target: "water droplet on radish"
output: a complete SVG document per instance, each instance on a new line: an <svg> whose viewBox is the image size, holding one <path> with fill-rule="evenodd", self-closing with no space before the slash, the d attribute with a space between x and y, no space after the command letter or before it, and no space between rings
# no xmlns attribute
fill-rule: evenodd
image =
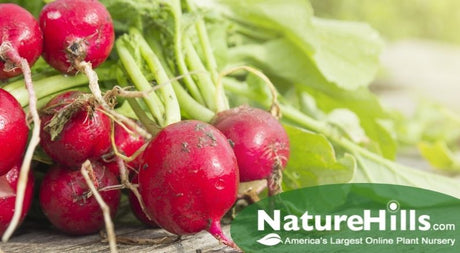
<svg viewBox="0 0 460 253"><path fill-rule="evenodd" d="M219 179L215 184L215 188L218 190L223 190L225 187L225 183L223 179Z"/></svg>

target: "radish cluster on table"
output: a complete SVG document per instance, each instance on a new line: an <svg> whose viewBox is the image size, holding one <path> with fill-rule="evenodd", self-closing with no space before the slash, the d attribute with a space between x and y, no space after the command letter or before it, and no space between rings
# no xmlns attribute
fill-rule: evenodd
<svg viewBox="0 0 460 253"><path fill-rule="evenodd" d="M144 223L153 227L159 226L176 235L191 234L206 230L221 242L231 247L238 248L222 231L221 219L234 205L237 199L239 182L243 182L263 179L268 180L269 195L278 193L281 189L278 179L289 157L289 142L286 132L276 117L265 111L247 106L243 106L218 112L210 120L185 120L172 122L162 119L152 123L169 122L149 129L142 114L137 114L143 124L121 116L114 110L111 98L101 93L96 72L92 69L97 67L107 59L113 47L115 36L110 14L100 2L93 0L57 0L45 5L40 14L39 25L33 17L20 7L12 4L0 4L0 11L13 10L11 15L0 15L0 25L2 48L0 52L0 79L6 79L25 71L17 68L20 61L10 55L20 56L32 64L41 54L47 63L61 73L73 75L83 72L87 76L91 93L76 91L66 91L56 95L40 110L40 118L33 123L38 123L40 146L53 161L54 165L46 174L40 185L40 204L45 215L57 229L70 234L86 234L98 232L107 222L103 206L108 206L109 216L114 217L118 207L122 188L132 189L129 198L133 212ZM29 131L25 114L18 102L7 92L0 88L0 141L7 152L0 153L0 207L0 234L5 231L14 213L22 220L30 205L33 180L27 169L20 172L30 179L23 181L24 187L15 189L19 179L19 168L24 156ZM19 43L21 29L29 29L35 33L34 38L27 41L32 44ZM154 58L151 66L159 67L161 62L145 42L141 52ZM165 80L166 72L160 68L156 74L159 80ZM171 93L172 89L162 93L166 98L176 99ZM12 207L17 191L20 204ZM174 92L188 92L175 86ZM6 241L14 230L15 224L6 237ZM122 60L128 56L119 51ZM151 134L141 134L146 128ZM206 99L212 99L208 92ZM216 104L214 100L206 104Z"/></svg>

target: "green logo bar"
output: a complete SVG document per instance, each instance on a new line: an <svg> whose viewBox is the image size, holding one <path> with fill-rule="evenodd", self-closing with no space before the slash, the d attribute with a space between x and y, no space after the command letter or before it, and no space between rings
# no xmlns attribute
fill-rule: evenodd
<svg viewBox="0 0 460 253"><path fill-rule="evenodd" d="M339 252L343 253L402 252L460 252L460 233L456 231L460 226L460 200L451 196L428 190L405 186L382 184L338 184L311 187L287 192L263 200L244 209L234 220L231 227L232 239L246 252L321 252L328 253Z"/></svg>

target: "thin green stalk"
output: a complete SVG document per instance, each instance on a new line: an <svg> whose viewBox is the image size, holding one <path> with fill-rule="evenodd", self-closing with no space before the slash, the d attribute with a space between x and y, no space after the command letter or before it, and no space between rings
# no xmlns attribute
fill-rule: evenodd
<svg viewBox="0 0 460 253"><path fill-rule="evenodd" d="M186 75L190 72L189 71L185 63L183 52L182 53L183 48L182 47L183 41L182 37L181 20L182 13L180 5L180 1L175 0L172 4L174 20L175 24L174 29L174 51L176 59L176 63L179 71L181 75L184 75L184 81L185 85L192 96L195 100L202 104L206 103L204 99L199 91L198 86L190 75Z"/></svg>
<svg viewBox="0 0 460 253"><path fill-rule="evenodd" d="M134 112L142 124L145 128L150 134L155 135L158 133L159 129L157 124L150 119L146 113L141 107L136 99L132 98L127 98L127 100L131 108Z"/></svg>
<svg viewBox="0 0 460 253"><path fill-rule="evenodd" d="M324 134L328 139L355 154L358 154L362 156L377 162L391 169L396 165L394 162L385 158L362 147L348 139L334 132L332 127L327 124L316 120L306 115L297 109L291 106L282 104L280 107L284 117L304 127L312 130L316 132Z"/></svg>
<svg viewBox="0 0 460 253"><path fill-rule="evenodd" d="M213 50L211 45L204 20L202 17L198 17L195 26L200 44L204 55L204 61L208 70L211 74L212 81L216 84L218 80L218 69L217 62L214 56ZM228 102L224 92L221 91L222 97L218 97L214 98L225 102L227 108L229 108ZM186 3L189 10L196 13L196 8L191 2L187 0ZM219 104L219 100L214 103Z"/></svg>
<svg viewBox="0 0 460 253"><path fill-rule="evenodd" d="M24 89L25 84L23 78L22 78L7 84L10 90L19 89ZM43 73L37 73L32 75L32 79L34 80L34 84L37 81L47 77L49 77L52 75L46 75Z"/></svg>
<svg viewBox="0 0 460 253"><path fill-rule="evenodd" d="M41 79L34 82L34 86L36 90L37 100L48 96L68 89L86 85L88 81L85 75L70 76L58 75L53 76ZM9 92L18 100L22 107L28 106L29 102L28 93L25 88L16 88L17 82L6 85L2 88Z"/></svg>
<svg viewBox="0 0 460 253"><path fill-rule="evenodd" d="M215 93L216 95L215 89L215 85L212 80L201 60L192 43L187 37L184 42L186 53L186 60L188 64L190 69L195 72L198 72L197 76L198 80L197 84L201 93L205 100L207 107L213 111L217 110L216 100Z"/></svg>
<svg viewBox="0 0 460 253"><path fill-rule="evenodd" d="M158 91L163 101L163 104L165 108L164 123L165 125L160 126L165 126L180 121L181 117L179 105L177 98L171 85L170 86L171 81L161 63L158 57L138 31L132 31L136 37L137 42L139 43L141 54L149 67L154 76L157 81L161 86Z"/></svg>
<svg viewBox="0 0 460 253"><path fill-rule="evenodd" d="M201 104L192 97L182 86L178 81L173 81L172 86L177 97L181 110L183 114L191 118L207 122L211 121L214 116L214 112L210 110L205 106ZM168 68L165 60L162 55L157 55L161 64L165 67L166 74L169 76L172 76L172 71ZM151 47L154 51L159 51L161 46L157 44L152 42Z"/></svg>
<svg viewBox="0 0 460 253"><path fill-rule="evenodd" d="M192 118L206 122L210 122L212 118L213 118L215 114L207 108L200 104L191 97L178 82L174 82L173 85L174 90L178 99L182 110L184 110L187 115Z"/></svg>
<svg viewBox="0 0 460 253"><path fill-rule="evenodd" d="M152 87L148 80L146 79L141 70L137 65L135 60L129 51L124 44L126 37L122 37L124 38L119 38L116 42L116 48L119 55L121 61L125 69L137 90L142 91L147 91L152 89ZM150 92L147 97L143 99L149 110L159 125L164 126L165 122L163 115L165 109L162 104L161 101L155 92Z"/></svg>
<svg viewBox="0 0 460 253"><path fill-rule="evenodd" d="M205 63L211 75L214 82L217 82L218 77L217 70L217 63L215 58L213 52L209 39L209 38L205 24L205 23L202 17L197 17L197 19L195 23L195 26L200 43L201 46L204 54ZM195 7L189 0L186 1L189 11L193 12L197 12Z"/></svg>
<svg viewBox="0 0 460 253"><path fill-rule="evenodd" d="M204 57L204 61L209 71L214 82L217 82L218 77L217 64L216 60L214 56L213 51L211 47L208 35L206 28L205 23L202 18L198 18L195 25L200 43L201 46L203 51Z"/></svg>

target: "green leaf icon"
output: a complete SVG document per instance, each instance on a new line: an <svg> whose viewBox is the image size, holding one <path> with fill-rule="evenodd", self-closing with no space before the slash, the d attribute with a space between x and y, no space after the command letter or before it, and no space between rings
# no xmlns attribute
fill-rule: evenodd
<svg viewBox="0 0 460 253"><path fill-rule="evenodd" d="M259 243L268 246L274 246L282 242L281 238L278 234L274 233L269 233L271 234L268 234L262 238L256 241Z"/></svg>

